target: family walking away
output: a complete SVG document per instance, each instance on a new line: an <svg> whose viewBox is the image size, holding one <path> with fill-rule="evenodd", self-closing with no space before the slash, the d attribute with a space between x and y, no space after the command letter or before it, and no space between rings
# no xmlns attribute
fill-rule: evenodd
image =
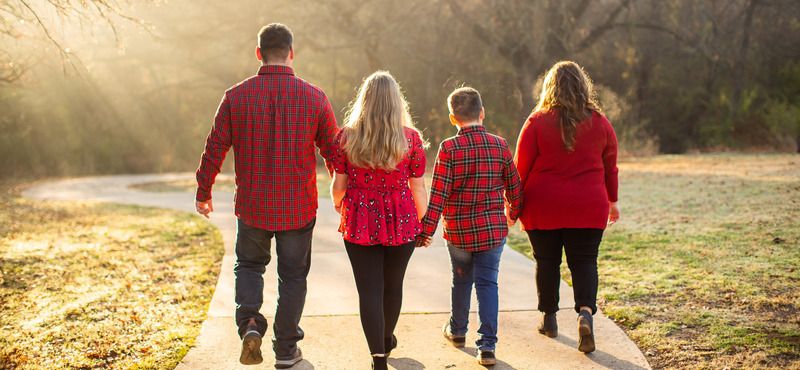
<svg viewBox="0 0 800 370"><path fill-rule="evenodd" d="M255 53L261 64L257 74L231 87L222 97L197 170L196 212L207 217L213 212L212 187L228 151L233 148L236 191L234 212L238 219L235 249L235 320L242 343L240 361L243 365L262 363L261 345L269 324L261 312L265 269L272 259L272 238L275 243L279 295L271 335L276 369L290 368L304 359L297 343L305 337L299 323L304 309L318 199L316 180L316 150L320 153L333 180L330 189L334 207L341 216L339 226L358 292L360 318L373 369L387 369L387 360L400 339L395 332L402 306L404 277L415 248L429 246L441 218L452 271L450 319L429 331L456 347L465 347L473 285L478 299L477 362L488 367L497 362L500 262L509 228L519 220L530 239L536 263L538 310L542 312L539 333L556 337L562 249L572 275L580 352L595 351L594 322L598 286L597 257L604 229L618 220L617 193L617 140L613 129L595 100L591 81L585 71L573 62L558 62L546 73L539 101L522 127L513 156L506 139L490 133L484 125L486 113L480 93L472 87L457 88L446 98L450 123L458 129L456 135L441 142L434 165L430 201L425 183L427 141L413 123L408 104L397 81L389 72L377 71L364 80L339 129L329 98L319 88L294 75L293 33L285 25L274 23L261 28Z"/></svg>

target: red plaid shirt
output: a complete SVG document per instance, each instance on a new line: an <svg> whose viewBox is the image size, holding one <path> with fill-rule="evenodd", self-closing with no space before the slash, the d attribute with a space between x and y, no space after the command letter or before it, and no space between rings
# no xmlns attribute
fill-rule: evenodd
<svg viewBox="0 0 800 370"><path fill-rule="evenodd" d="M497 247L508 234L507 221L504 212L504 205L508 203L511 218L516 219L521 206L520 183L519 176L506 142L503 138L487 133L482 125L462 127L456 136L442 142L435 165L430 201L427 212L422 222L423 226L422 237L431 237L435 232L440 216L444 215L444 237L456 247L472 252L483 251Z"/></svg>
<svg viewBox="0 0 800 370"><path fill-rule="evenodd" d="M196 200L203 201L211 199L211 189L230 146L234 149L236 182L235 213L245 224L272 231L292 230L305 226L315 217L318 206L315 145L326 160L331 160L335 152L334 141L338 130L333 110L325 94L322 90L295 76L292 68L287 66L267 65L261 67L256 75L234 86L226 92L219 107L196 174L198 186Z"/></svg>

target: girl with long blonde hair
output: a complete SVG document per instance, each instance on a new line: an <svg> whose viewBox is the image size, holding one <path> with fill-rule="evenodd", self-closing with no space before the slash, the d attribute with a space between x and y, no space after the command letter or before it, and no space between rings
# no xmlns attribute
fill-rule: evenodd
<svg viewBox="0 0 800 370"><path fill-rule="evenodd" d="M407 265L414 250L416 237L421 231L420 219L424 216L427 205L427 195L423 179L426 160L424 151L425 143L412 121L407 103L397 82L389 72L378 71L364 80L347 114L345 126L336 138L337 148L334 163L335 172L331 190L334 206L341 215L340 230L352 266L359 296L360 318L372 357L372 369L387 369L387 358L397 342L394 332L401 309L403 280Z"/></svg>
<svg viewBox="0 0 800 370"><path fill-rule="evenodd" d="M523 192L523 204L519 218L529 236L537 266L536 279L539 299L538 308L543 314L539 332L550 337L557 336L556 314L558 310L561 255L564 250L572 276L575 304L574 308L578 315L579 351L592 353L595 349L592 315L597 311L596 300L598 286L597 257L604 229L618 220L619 212L617 205L618 172L617 167L617 140L613 127L602 113L596 101L591 80L586 72L575 62L563 61L555 64L545 76L538 104L523 126L517 144L515 159L520 175Z"/></svg>

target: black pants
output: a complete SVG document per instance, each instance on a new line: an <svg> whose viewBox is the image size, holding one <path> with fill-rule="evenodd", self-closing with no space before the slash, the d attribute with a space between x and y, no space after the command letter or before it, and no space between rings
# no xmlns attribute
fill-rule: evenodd
<svg viewBox="0 0 800 370"><path fill-rule="evenodd" d="M398 246L386 246L380 245L364 246L355 244L345 241L346 249L352 266L359 297L360 318L371 354L386 354L385 344L390 341L396 326L401 311L404 275L409 261L415 247L413 242Z"/></svg>
<svg viewBox="0 0 800 370"><path fill-rule="evenodd" d="M296 343L304 338L304 332L299 326L305 302L307 287L307 277L310 269L312 237L315 219L300 229L284 231L270 231L250 226L239 220L237 224L237 235L235 248L236 260L234 267L236 312L235 317L240 337L245 334L250 319L255 319L258 331L264 336L267 328L267 319L259 312L263 302L264 274L266 265L271 261L270 245L273 236L276 240L278 287L277 307L275 314L273 348L278 359L289 358L295 353Z"/></svg>
<svg viewBox="0 0 800 370"><path fill-rule="evenodd" d="M603 233L602 229L586 229L527 230L532 245L533 253L537 264L536 275L536 280L538 292L538 310L545 313L556 313L559 307L560 265L561 265L562 247L566 255L568 267L571 271L576 312L580 311L581 306L591 307L593 315L597 310L596 304L598 285L597 259L599 247Z"/></svg>

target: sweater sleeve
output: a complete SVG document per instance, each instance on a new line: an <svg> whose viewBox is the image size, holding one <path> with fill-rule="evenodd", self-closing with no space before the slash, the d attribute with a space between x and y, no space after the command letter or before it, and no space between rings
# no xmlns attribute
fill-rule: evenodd
<svg viewBox="0 0 800 370"><path fill-rule="evenodd" d="M507 146L504 149L504 159L505 163L504 172L505 198L510 211L508 216L513 220L517 220L522 205L522 201L520 185L520 181L517 169L512 159L511 154Z"/></svg>
<svg viewBox="0 0 800 370"><path fill-rule="evenodd" d="M618 202L618 169L617 165L618 143L614 129L608 121L604 119L604 121L606 128L606 145L603 152L603 160L605 175L605 184L609 202Z"/></svg>
<svg viewBox="0 0 800 370"><path fill-rule="evenodd" d="M538 155L538 149L535 125L534 124L535 117L532 115L524 124L521 130L516 146L514 161L520 177L520 185L521 189L525 189L525 185L533 168L535 162Z"/></svg>

